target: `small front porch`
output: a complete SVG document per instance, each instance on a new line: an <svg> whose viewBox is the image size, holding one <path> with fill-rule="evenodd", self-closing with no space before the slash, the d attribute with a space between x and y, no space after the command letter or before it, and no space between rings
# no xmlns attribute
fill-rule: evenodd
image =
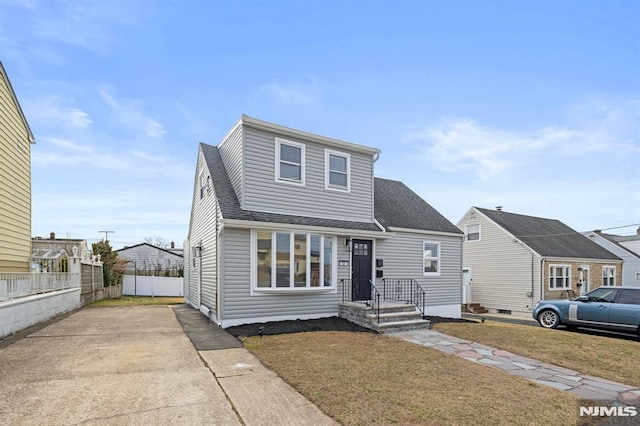
<svg viewBox="0 0 640 426"><path fill-rule="evenodd" d="M403 331L425 328L430 328L431 323L424 316L424 311L426 300L426 293L416 280L410 279L383 279L382 288L378 289L371 280L364 280L342 279L343 301L339 305L339 317L381 333Z"/></svg>

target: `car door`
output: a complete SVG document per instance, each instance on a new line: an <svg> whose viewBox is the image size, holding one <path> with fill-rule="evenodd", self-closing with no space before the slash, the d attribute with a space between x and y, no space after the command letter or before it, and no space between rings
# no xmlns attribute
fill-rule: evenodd
<svg viewBox="0 0 640 426"><path fill-rule="evenodd" d="M577 310L576 314L577 322L587 325L589 324L598 325L605 325L609 323L609 311L617 291L615 288L602 287L585 295L587 299L578 301L571 307L576 306Z"/></svg>
<svg viewBox="0 0 640 426"><path fill-rule="evenodd" d="M632 331L636 330L640 322L640 289L619 289L617 298L615 299L615 303L612 303L609 312L609 321L612 327L619 329Z"/></svg>

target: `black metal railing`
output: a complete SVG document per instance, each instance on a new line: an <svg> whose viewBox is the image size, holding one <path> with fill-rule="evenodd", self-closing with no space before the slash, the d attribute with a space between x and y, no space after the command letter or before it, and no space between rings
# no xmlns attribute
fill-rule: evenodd
<svg viewBox="0 0 640 426"><path fill-rule="evenodd" d="M390 300L401 301L414 304L420 311L423 316L425 315L426 292L423 288L415 279L395 278L384 278L382 292L383 300Z"/></svg>
<svg viewBox="0 0 640 426"><path fill-rule="evenodd" d="M378 324L380 319L380 293L372 281L368 279L342 279L342 298L343 302L348 302L361 303L373 309L376 314L376 317Z"/></svg>

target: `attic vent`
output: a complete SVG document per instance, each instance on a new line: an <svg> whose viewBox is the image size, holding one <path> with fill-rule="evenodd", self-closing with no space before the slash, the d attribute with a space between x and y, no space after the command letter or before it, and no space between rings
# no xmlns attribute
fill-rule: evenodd
<svg viewBox="0 0 640 426"><path fill-rule="evenodd" d="M471 211L468 216L468 218L473 219L477 218L476 217L476 213L475 211Z"/></svg>

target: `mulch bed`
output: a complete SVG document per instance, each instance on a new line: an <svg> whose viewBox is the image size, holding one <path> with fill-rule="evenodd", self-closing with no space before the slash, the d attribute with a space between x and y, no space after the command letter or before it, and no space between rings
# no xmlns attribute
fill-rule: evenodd
<svg viewBox="0 0 640 426"><path fill-rule="evenodd" d="M244 337L257 336L261 335L260 331L262 328L262 335L270 335L318 331L343 331L354 332L377 333L367 328L363 327L339 317L330 317L326 318L303 320L291 320L261 323L255 323L236 326L226 328L226 331L236 337ZM430 320L432 324L447 322L467 322L474 323L478 321L462 319L450 318L446 318L435 316L430 316L425 318Z"/></svg>

